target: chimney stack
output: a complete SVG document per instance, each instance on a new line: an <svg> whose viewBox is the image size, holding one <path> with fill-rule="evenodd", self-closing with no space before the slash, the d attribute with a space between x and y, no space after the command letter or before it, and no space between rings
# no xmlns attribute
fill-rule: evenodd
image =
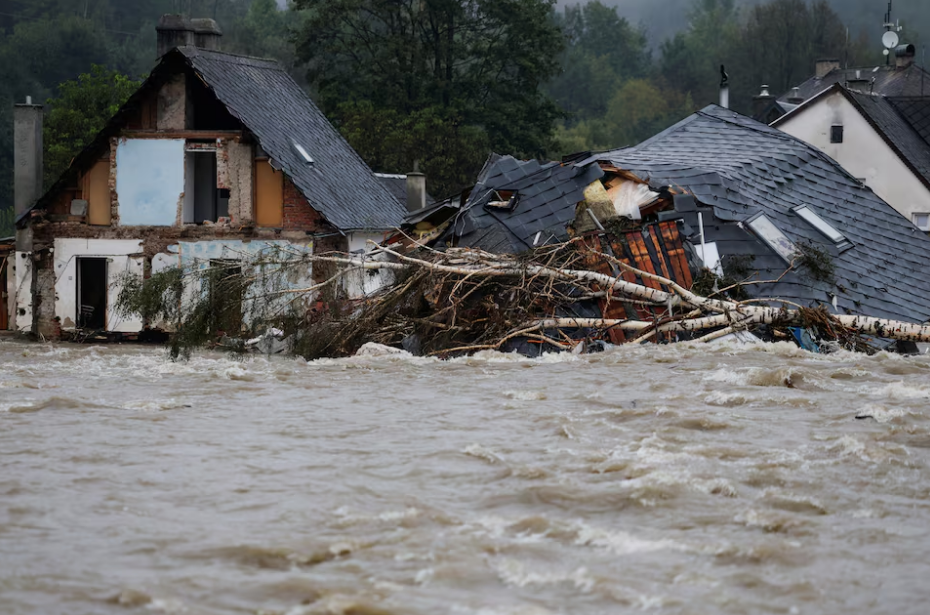
<svg viewBox="0 0 930 615"><path fill-rule="evenodd" d="M191 46L211 50L219 50L222 31L215 20L208 18L201 18L189 19L181 15L167 14L161 17L156 28L157 34L157 53L159 59L174 48L184 46Z"/></svg>
<svg viewBox="0 0 930 615"><path fill-rule="evenodd" d="M791 95L787 99L788 103L797 105L803 103L805 99L800 95L800 89L797 85L791 89Z"/></svg>
<svg viewBox="0 0 930 615"><path fill-rule="evenodd" d="M418 161L415 161L413 171L406 174L407 204L408 212L415 212L426 207L426 176L419 171L419 166Z"/></svg>
<svg viewBox="0 0 930 615"><path fill-rule="evenodd" d="M195 38L195 45L200 48L211 50L220 50L220 39L223 34L219 26L215 20L208 18L197 18L189 20L193 29Z"/></svg>
<svg viewBox="0 0 930 615"><path fill-rule="evenodd" d="M757 120L764 121L761 116L768 108L771 102L775 100L774 96L770 94L769 87L768 85L762 85L760 94L753 97L753 103L752 107L753 113L753 118Z"/></svg>
<svg viewBox="0 0 930 615"><path fill-rule="evenodd" d="M840 62L836 59L820 59L815 61L815 76L817 79L821 79L831 72L840 68Z"/></svg>
<svg viewBox="0 0 930 615"><path fill-rule="evenodd" d="M719 105L725 109L729 109L729 90L728 75L723 64L720 67L721 78L720 87L720 98Z"/></svg>
<svg viewBox="0 0 930 615"><path fill-rule="evenodd" d="M31 97L27 97L25 104L15 104L14 112L14 212L18 216L30 208L42 194L43 180L43 106L32 104Z"/></svg>

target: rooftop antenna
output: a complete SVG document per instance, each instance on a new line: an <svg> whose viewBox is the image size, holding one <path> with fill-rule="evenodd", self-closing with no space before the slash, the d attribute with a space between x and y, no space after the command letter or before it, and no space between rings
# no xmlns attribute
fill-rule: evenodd
<svg viewBox="0 0 930 615"><path fill-rule="evenodd" d="M885 31L882 37L882 43L884 48L883 53L886 58L886 65L890 65L891 54L891 50L898 46L899 42L899 37L897 33L901 31L901 26L892 21L892 0L888 0L888 8L884 18L884 22L883 26Z"/></svg>

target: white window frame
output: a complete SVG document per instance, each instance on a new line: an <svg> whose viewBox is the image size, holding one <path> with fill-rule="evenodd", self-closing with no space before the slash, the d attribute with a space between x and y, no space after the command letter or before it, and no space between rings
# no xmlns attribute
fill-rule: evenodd
<svg viewBox="0 0 930 615"><path fill-rule="evenodd" d="M746 225L751 229L753 233L788 264L790 264L794 256L798 251L796 246L774 223L769 217L761 213L746 221Z"/></svg>
<svg viewBox="0 0 930 615"><path fill-rule="evenodd" d="M930 232L930 212L914 212L911 216L911 220L915 227L924 232ZM919 225L916 219L919 216L927 216L927 224L923 226Z"/></svg>
<svg viewBox="0 0 930 615"><path fill-rule="evenodd" d="M791 209L797 215L836 245L839 246L848 242L847 238L838 230L821 217L807 205L801 205Z"/></svg>

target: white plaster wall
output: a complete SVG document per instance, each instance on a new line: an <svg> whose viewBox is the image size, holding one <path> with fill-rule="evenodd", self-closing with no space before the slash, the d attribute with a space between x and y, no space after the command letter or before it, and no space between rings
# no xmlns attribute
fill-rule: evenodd
<svg viewBox="0 0 930 615"><path fill-rule="evenodd" d="M54 245L54 263L56 279L55 315L59 318L63 330L74 330L77 319L77 257L104 257L108 259L107 273L108 283L106 325L106 331L133 333L141 331L143 327L142 319L135 317L126 317L116 313L114 307L119 293L121 276L128 272L141 278L143 274L142 240L87 239L56 239Z"/></svg>
<svg viewBox="0 0 930 615"><path fill-rule="evenodd" d="M393 273L387 270L360 270L348 273L344 279L344 288L349 298L354 299L362 298L373 293L393 281ZM348 235L348 248L350 253L356 254L370 252L374 246L368 243L369 239L379 245L383 240L383 233L356 232ZM375 258L383 258L379 256Z"/></svg>
<svg viewBox="0 0 930 615"><path fill-rule="evenodd" d="M914 212L930 213L930 192L848 100L841 93L834 93L812 104L808 108L778 124L777 128L814 146L838 162L852 175L863 180L869 188L909 220ZM830 130L833 125L842 125L844 129L843 143L830 143Z"/></svg>
<svg viewBox="0 0 930 615"><path fill-rule="evenodd" d="M307 309L312 297L303 298L303 303L294 300L296 295L280 291L305 288L313 285L311 261L300 262L302 257L313 253L313 242L309 241L301 243L284 240L205 240L201 241L185 241L168 246L168 252L155 255L152 260L152 272L164 271L173 267L181 267L186 279L182 303L189 308L200 294L204 292L199 274L210 268L212 261L238 261L252 281L243 304L243 321L247 326L256 321L287 313L291 309ZM290 259L299 264L286 265ZM169 326L163 322L158 324L164 328Z"/></svg>
<svg viewBox="0 0 930 615"><path fill-rule="evenodd" d="M32 280L33 264L31 252L15 252L12 256L8 266L12 265L13 269L8 274L8 283L10 287L10 301L13 306L13 317L10 322L13 330L24 332L32 331L33 315L33 289Z"/></svg>

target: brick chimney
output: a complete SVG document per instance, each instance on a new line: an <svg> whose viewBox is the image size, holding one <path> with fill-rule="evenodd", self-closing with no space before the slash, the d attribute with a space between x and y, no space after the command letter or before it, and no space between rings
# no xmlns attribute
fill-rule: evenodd
<svg viewBox="0 0 930 615"><path fill-rule="evenodd" d="M415 160L413 171L406 174L407 204L408 212L415 212L426 207L426 175L419 171L419 164Z"/></svg>
<svg viewBox="0 0 930 615"><path fill-rule="evenodd" d="M222 31L215 20L208 18L199 18L189 19L181 15L167 14L161 17L156 28L157 34L157 53L160 58L176 47L191 46L212 50L219 50Z"/></svg>
<svg viewBox="0 0 930 615"><path fill-rule="evenodd" d="M31 97L27 97L25 104L15 104L14 110L14 212L18 216L31 207L42 194L43 178L43 107L32 103Z"/></svg>
<svg viewBox="0 0 930 615"><path fill-rule="evenodd" d="M815 78L821 79L831 72L840 68L840 62L836 59L820 59L815 61Z"/></svg>

